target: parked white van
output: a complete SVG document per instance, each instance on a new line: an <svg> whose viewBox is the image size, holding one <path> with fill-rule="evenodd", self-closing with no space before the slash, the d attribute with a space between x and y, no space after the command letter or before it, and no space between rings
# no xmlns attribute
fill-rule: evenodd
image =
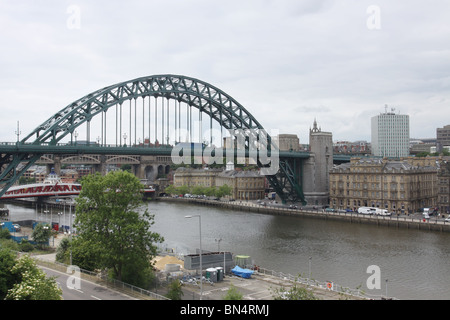
<svg viewBox="0 0 450 320"><path fill-rule="evenodd" d="M376 213L376 208L370 207L361 207L359 208L358 209L358 213L364 214L368 214L371 215Z"/></svg>
<svg viewBox="0 0 450 320"><path fill-rule="evenodd" d="M387 216L391 215L390 211L389 213L387 209L383 209L377 208L376 210L376 214L378 215Z"/></svg>

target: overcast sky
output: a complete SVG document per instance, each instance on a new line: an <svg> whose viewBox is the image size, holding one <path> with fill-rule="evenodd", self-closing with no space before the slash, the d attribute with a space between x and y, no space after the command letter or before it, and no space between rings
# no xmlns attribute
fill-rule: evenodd
<svg viewBox="0 0 450 320"><path fill-rule="evenodd" d="M169 73L193 77L207 82L223 90L243 105L268 130L298 134L301 143L308 143L309 129L316 118L322 130L333 132L333 140L370 140L370 118L385 111L385 105L410 116L412 138L435 138L437 128L450 124L450 0L399 0L395 1L335 0L239 0L215 1L211 0L81 1L0 0L0 106L1 114L0 141L14 141L17 121L24 136L54 114L78 98L106 86L144 76Z"/></svg>

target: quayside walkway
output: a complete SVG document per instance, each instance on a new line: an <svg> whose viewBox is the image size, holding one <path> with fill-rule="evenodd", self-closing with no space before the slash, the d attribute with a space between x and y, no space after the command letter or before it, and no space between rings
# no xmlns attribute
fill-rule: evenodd
<svg viewBox="0 0 450 320"><path fill-rule="evenodd" d="M421 230L446 232L450 232L450 222L447 222L443 219L425 219L416 216L400 215L385 216L360 214L353 212L330 212L320 209L316 210L306 209L297 209L279 205L277 206L266 206L250 202L238 201L222 201L192 198L181 198L161 197L160 200L165 201L182 202L208 206L213 206L228 209L275 215L280 215L315 218L318 219L344 221L357 224L370 224L380 226Z"/></svg>

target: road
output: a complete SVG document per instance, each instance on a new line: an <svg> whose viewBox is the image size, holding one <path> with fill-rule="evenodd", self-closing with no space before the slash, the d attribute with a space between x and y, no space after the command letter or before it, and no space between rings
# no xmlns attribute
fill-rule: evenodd
<svg viewBox="0 0 450 320"><path fill-rule="evenodd" d="M60 288L62 288L63 292L62 296L64 300L137 300L132 297L92 282L87 280L81 279L78 286L78 282L70 281L68 286L67 282L71 274L58 271L41 266L40 266L48 276L56 277L55 281L57 282ZM71 287L77 287L72 289Z"/></svg>

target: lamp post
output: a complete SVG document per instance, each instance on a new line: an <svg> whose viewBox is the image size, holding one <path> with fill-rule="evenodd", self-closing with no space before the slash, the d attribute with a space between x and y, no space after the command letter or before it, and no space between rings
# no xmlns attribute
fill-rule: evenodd
<svg viewBox="0 0 450 320"><path fill-rule="evenodd" d="M57 213L58 215L58 232L60 232L61 226L61 217L63 214L63 212L59 212Z"/></svg>
<svg viewBox="0 0 450 320"><path fill-rule="evenodd" d="M189 216L185 216L185 218L189 218L198 217L199 219L199 238L200 246L200 256L199 254L200 260L200 300L202 300L202 295L203 291L202 286L203 281L202 280L203 277L202 272L202 254L201 229L201 216L199 215L187 215Z"/></svg>
<svg viewBox="0 0 450 320"><path fill-rule="evenodd" d="M222 241L221 237L220 239L215 239L215 242L219 243L218 244L218 252L220 252L220 242Z"/></svg>
<svg viewBox="0 0 450 320"><path fill-rule="evenodd" d="M225 251L223 252L224 260L224 269L223 271L225 275L226 269L226 260ZM215 240L218 244L218 253L220 253L220 241L222 241L222 238L218 239L215 239Z"/></svg>
<svg viewBox="0 0 450 320"><path fill-rule="evenodd" d="M308 279L311 279L311 271L312 273L311 268L311 261L312 257L309 257L309 274Z"/></svg>
<svg viewBox="0 0 450 320"><path fill-rule="evenodd" d="M385 285L386 296L386 300L388 297L388 279L385 280L386 286Z"/></svg>

